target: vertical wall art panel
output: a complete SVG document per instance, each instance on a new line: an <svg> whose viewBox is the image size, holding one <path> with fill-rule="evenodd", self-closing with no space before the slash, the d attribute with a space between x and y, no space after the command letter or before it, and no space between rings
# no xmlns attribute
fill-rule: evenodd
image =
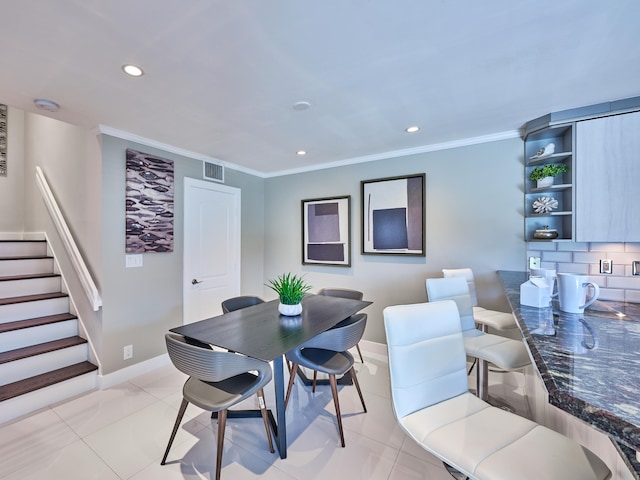
<svg viewBox="0 0 640 480"><path fill-rule="evenodd" d="M172 252L174 235L173 229L174 207L174 170L173 161L168 160L133 150L127 148L126 155L126 253Z"/></svg>
<svg viewBox="0 0 640 480"><path fill-rule="evenodd" d="M417 174L416 175L361 181L361 189L363 210L362 241L362 254L383 254L425 256L425 250L425 174Z"/></svg>
<svg viewBox="0 0 640 480"><path fill-rule="evenodd" d="M6 105L0 104L0 176L7 176L7 149L8 127L8 109Z"/></svg>
<svg viewBox="0 0 640 480"><path fill-rule="evenodd" d="M351 259L350 250L350 196L331 198L302 200L302 240L303 264L318 264L340 266L350 266Z"/></svg>

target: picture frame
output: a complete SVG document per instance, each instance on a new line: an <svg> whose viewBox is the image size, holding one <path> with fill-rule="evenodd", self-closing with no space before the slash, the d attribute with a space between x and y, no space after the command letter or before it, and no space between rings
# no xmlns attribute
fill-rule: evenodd
<svg viewBox="0 0 640 480"><path fill-rule="evenodd" d="M362 218L362 255L388 255L425 256L425 203L426 193L424 173L410 175L366 180L361 181Z"/></svg>
<svg viewBox="0 0 640 480"><path fill-rule="evenodd" d="M302 265L321 265L351 267L351 196L340 196L314 199L305 199L301 201L302 219Z"/></svg>

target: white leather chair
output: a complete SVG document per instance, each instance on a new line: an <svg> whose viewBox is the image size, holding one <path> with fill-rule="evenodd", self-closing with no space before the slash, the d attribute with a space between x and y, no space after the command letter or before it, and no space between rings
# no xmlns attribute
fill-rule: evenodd
<svg viewBox="0 0 640 480"><path fill-rule="evenodd" d="M479 360L477 375L477 395L484 400L488 400L488 362L504 370L510 371L522 369L531 363L529 356L523 341L486 333L476 328L472 307L472 302L467 283L463 277L456 276L448 278L434 278L426 280L426 288L429 301L453 300L457 306L463 334L465 349L468 355Z"/></svg>
<svg viewBox="0 0 640 480"><path fill-rule="evenodd" d="M576 442L558 433L519 416L491 406L469 392L467 386L465 342L457 307L455 301L441 301L430 303L385 307L383 314L387 340L393 410L400 427L423 448L471 479L477 480L602 480L610 478L611 472L600 458Z"/></svg>
<svg viewBox="0 0 640 480"><path fill-rule="evenodd" d="M461 268L459 269L443 269L442 271L445 278L457 276L463 277L467 281L472 301L473 309L473 314L475 321L481 325L484 332L488 331L488 327L498 330L508 330L518 327L512 314L504 312L488 309L478 306L478 302L473 271L469 268Z"/></svg>

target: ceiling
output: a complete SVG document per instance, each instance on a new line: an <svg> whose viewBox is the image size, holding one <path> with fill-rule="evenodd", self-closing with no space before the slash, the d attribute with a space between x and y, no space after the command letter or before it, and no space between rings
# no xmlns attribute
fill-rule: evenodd
<svg viewBox="0 0 640 480"><path fill-rule="evenodd" d="M88 128L102 126L104 132L148 139L265 176L434 149L436 145L513 135L529 120L551 112L640 95L640 3L636 0L541 0L524 2L507 0L111 0L0 0L0 102ZM33 105L34 98L46 98L61 105L57 113L42 112ZM141 66L146 74L138 79L126 76L120 68L127 62ZM303 100L311 105L307 110L295 110L292 105ZM403 130L414 124L422 128L411 135Z"/></svg>

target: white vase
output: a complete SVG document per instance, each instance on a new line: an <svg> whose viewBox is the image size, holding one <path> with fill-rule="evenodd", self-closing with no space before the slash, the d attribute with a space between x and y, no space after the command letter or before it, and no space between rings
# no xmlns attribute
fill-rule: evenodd
<svg viewBox="0 0 640 480"><path fill-rule="evenodd" d="M302 306L300 303L293 305L288 305L280 303L278 307L280 314L287 316L295 316L299 315L302 311Z"/></svg>
<svg viewBox="0 0 640 480"><path fill-rule="evenodd" d="M537 188L546 188L552 186L554 183L554 177L550 176L537 180Z"/></svg>

